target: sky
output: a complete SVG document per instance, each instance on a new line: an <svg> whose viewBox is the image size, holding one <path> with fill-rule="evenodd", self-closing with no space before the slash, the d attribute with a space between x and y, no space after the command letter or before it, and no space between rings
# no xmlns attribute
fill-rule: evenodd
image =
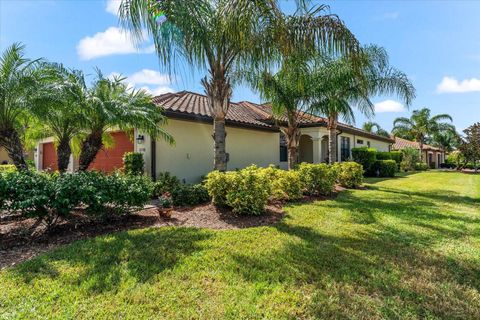
<svg viewBox="0 0 480 320"><path fill-rule="evenodd" d="M390 57L390 64L406 73L416 88L416 98L408 108L394 96L371 97L376 106L376 115L372 120L379 123L384 129L391 130L394 118L410 116L412 110L429 107L433 114L447 113L452 116L459 132L480 119L480 1L345 1L313 1L313 4L326 4L330 6L330 12L339 16L362 44L374 44L385 47ZM134 46L128 35L119 26L117 14L119 0L64 0L60 1L28 0L0 0L0 51L17 41L26 44L26 53L29 58L44 58L50 61L60 62L69 67L83 70L86 74L93 75L95 66L100 68L105 75L122 74L132 86L145 89L155 94L185 90L204 93L200 80L205 74L205 70L194 70L188 65L178 66L178 73L170 76L159 62L151 41L147 38L138 46ZM236 86L234 90L232 101L248 100L261 103L259 95L245 86ZM294 1L279 1L287 12L293 8ZM356 111L356 125L361 126L367 119Z"/></svg>

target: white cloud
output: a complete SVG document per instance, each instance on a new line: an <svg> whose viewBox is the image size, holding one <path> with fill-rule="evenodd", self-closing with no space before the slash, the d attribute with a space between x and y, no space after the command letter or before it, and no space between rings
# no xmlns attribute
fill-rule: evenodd
<svg viewBox="0 0 480 320"><path fill-rule="evenodd" d="M475 78L467 79L459 81L453 77L445 76L437 87L437 93L456 93L475 92L480 91L480 79Z"/></svg>
<svg viewBox="0 0 480 320"><path fill-rule="evenodd" d="M379 113L392 112L402 112L406 110L404 106L400 103L396 101L392 100L384 100L386 101L379 102L374 104L375 108L375 112Z"/></svg>
<svg viewBox="0 0 480 320"><path fill-rule="evenodd" d="M400 16L399 12L387 12L374 18L374 20L382 21L383 20L395 20Z"/></svg>
<svg viewBox="0 0 480 320"><path fill-rule="evenodd" d="M107 0L106 11L114 15L117 15L118 17L118 13L121 2L121 0Z"/></svg>
<svg viewBox="0 0 480 320"><path fill-rule="evenodd" d="M116 27L109 27L106 31L97 33L93 36L88 36L80 40L77 46L77 53L81 60L89 60L100 57L112 55L139 53L151 53L155 52L155 48L153 45L145 46L141 48L136 48L134 44L132 34ZM147 36L144 36L143 42L147 42Z"/></svg>
<svg viewBox="0 0 480 320"><path fill-rule="evenodd" d="M165 93L174 92L174 90L169 86L171 83L171 78L167 75L154 70L148 69L143 69L137 72L136 72L129 76L125 80L130 88L142 89L153 95L160 95ZM115 76L119 76L121 74L114 72L107 77L112 78Z"/></svg>

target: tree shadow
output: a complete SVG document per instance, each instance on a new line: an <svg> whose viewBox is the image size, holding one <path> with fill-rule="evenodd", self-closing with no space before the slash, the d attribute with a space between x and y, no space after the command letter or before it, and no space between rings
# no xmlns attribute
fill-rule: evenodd
<svg viewBox="0 0 480 320"><path fill-rule="evenodd" d="M159 228L128 232L121 232L86 240L75 242L68 246L19 265L10 271L22 278L24 282L28 283L34 279L45 277L54 279L61 273L56 269L60 266L70 268L76 272L72 281L85 288L88 292L97 293L116 290L125 278L134 278L136 282L143 283L181 263L187 257L203 248L201 242L211 237L212 233L208 231L194 228Z"/></svg>

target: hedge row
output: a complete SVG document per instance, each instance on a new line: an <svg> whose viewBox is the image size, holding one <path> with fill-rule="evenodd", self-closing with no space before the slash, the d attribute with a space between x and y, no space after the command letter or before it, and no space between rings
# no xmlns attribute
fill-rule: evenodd
<svg viewBox="0 0 480 320"><path fill-rule="evenodd" d="M171 198L173 206L190 206L205 203L211 200L206 189L202 184L183 184L176 176L172 176L169 172L165 172L159 174L154 185L154 189L153 196L157 198L164 196L168 193Z"/></svg>
<svg viewBox="0 0 480 320"><path fill-rule="evenodd" d="M149 179L143 176L132 176L120 174L105 175L94 171L88 172L67 173L62 175L36 172L37 171L20 172L14 171L0 174L0 210L19 212L26 217L33 217L42 220L49 226L53 225L59 217L66 217L77 207L83 207L86 213L98 216L104 216L112 214L123 214L142 207L149 202L153 189L153 185Z"/></svg>
<svg viewBox="0 0 480 320"><path fill-rule="evenodd" d="M402 162L403 156L402 152L397 151L387 152L380 152L373 148L361 147L363 148L352 148L352 156L354 161L362 165L364 169L364 173L366 176L389 177L393 177L396 171L400 170L400 165ZM393 173L391 172L393 167Z"/></svg>

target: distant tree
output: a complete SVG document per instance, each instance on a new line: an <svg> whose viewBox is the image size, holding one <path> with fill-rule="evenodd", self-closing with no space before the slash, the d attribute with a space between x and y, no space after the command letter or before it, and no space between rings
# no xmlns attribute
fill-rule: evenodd
<svg viewBox="0 0 480 320"><path fill-rule="evenodd" d="M423 147L427 139L437 133L447 131L455 130L451 124L443 122L446 121L452 121L452 117L447 114L441 114L431 117L431 111L427 107L422 109L413 111L413 112L410 118L401 117L394 120L394 127L392 131L395 135L402 137L413 137L415 141L419 143L420 154L423 155Z"/></svg>
<svg viewBox="0 0 480 320"><path fill-rule="evenodd" d="M337 162L337 130L339 117L349 123L355 123L354 108L367 116L372 116L374 112L374 106L369 97L381 94L395 94L409 105L415 96L415 90L408 78L404 73L390 66L388 56L384 48L373 46L369 46L362 49L356 58L331 56L322 57L313 69L312 94L310 111L323 115L327 118L327 127L329 134L329 163Z"/></svg>
<svg viewBox="0 0 480 320"><path fill-rule="evenodd" d="M42 84L42 69L39 68L41 60L33 60L27 59L24 55L25 46L19 43L15 43L7 48L2 54L0 58L0 147L5 148L14 165L20 170L29 170L24 155L25 150L22 141L22 136L28 125L31 112L33 106L31 98Z"/></svg>
<svg viewBox="0 0 480 320"><path fill-rule="evenodd" d="M475 169L475 173L478 170L477 165L478 160L480 160L480 122L471 126L464 130L465 136L462 144L460 147L460 149L467 161L473 162Z"/></svg>
<svg viewBox="0 0 480 320"><path fill-rule="evenodd" d="M447 130L434 133L432 137L429 142L433 145L440 148L446 152L451 152L460 146L461 141L461 137L456 131L454 127Z"/></svg>
<svg viewBox="0 0 480 320"><path fill-rule="evenodd" d="M363 124L362 129L368 132L383 136L388 137L390 136L389 132L383 129L379 124L375 122L368 121Z"/></svg>

